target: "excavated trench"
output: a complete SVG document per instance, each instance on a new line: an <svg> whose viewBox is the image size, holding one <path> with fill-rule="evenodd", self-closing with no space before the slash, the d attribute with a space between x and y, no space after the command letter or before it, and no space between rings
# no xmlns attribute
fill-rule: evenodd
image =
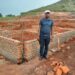
<svg viewBox="0 0 75 75"><path fill-rule="evenodd" d="M22 58L22 53L24 54L24 57L25 59L30 60L35 57L38 56L39 52L39 42L37 40L38 34L30 31L30 32L18 30L19 31L11 31L5 30L7 31L3 31L2 35L4 35L4 37L2 36L0 36L0 40L1 40L0 44L0 48L1 52L0 53L5 57L10 60L15 62L16 63L21 62L20 58L21 60ZM67 41L71 38L75 36L75 31L73 30L66 30L59 28L59 30L55 29L54 32L54 37L53 41L50 46L49 49L50 50L52 48L58 48L59 44L61 46L63 43ZM24 51L24 53L21 51L25 50ZM12 34L14 35L11 35ZM6 36L8 37L5 37ZM61 42L58 42L59 41Z"/></svg>
<svg viewBox="0 0 75 75"><path fill-rule="evenodd" d="M16 63L20 61L21 62L23 50L24 52L24 58L29 60L36 56L37 54L38 56L39 51L38 53L39 49L39 43L36 39L38 38L38 33L37 33L39 25L38 27L38 22L39 20L37 19L40 19L39 16L35 16L37 17L33 17L33 21L31 17L30 19L24 18L25 19L21 18L21 19L14 22L0 22L0 41L1 39L0 46L0 50L1 50L0 54L1 54L5 57L6 55L6 58L11 59L13 60L11 61L16 61ZM61 19L61 16L58 15L55 19L55 15L53 16L52 14L52 17L54 21L54 26L55 24L53 31L54 36L53 41L50 46L49 49L49 51L52 47L52 49L59 48L59 46L63 45L62 44L70 39L75 36L75 32L73 28L74 28L74 23L75 25L74 21L75 19L72 19L72 17L69 17L71 19L66 18L69 16L68 15L63 17L63 19ZM68 28L65 27L67 26ZM60 18L60 21L59 19Z"/></svg>
<svg viewBox="0 0 75 75"><path fill-rule="evenodd" d="M38 60L38 54L39 54L39 42L36 40L38 36L37 30L38 31L38 26L37 25L38 25L38 21L35 21L35 18L36 18L36 20L38 20L39 19L39 17L35 17L33 18L34 19L34 21L32 20L32 18L30 18L30 20L29 19L27 19L27 22L24 22L25 20L23 22L15 22L15 23L14 22L11 24L11 23L9 23L7 24L7 22L4 23L4 22L2 23L2 22L0 22L0 53L1 55L0 55L0 75L6 75L7 73L8 75L16 75L17 73L18 75L47 75L47 72L53 69L52 69L50 64L52 63L52 61L55 61L56 60L56 61L61 61L61 62L64 62L65 65L67 65L70 68L71 75L75 75L75 64L74 64L75 63L75 59L74 58L75 58L75 50L74 50L75 49L75 38L74 37L75 37L75 30L74 29L75 27L74 24L75 24L75 17L73 18L71 16L67 16L66 18L62 16L63 17L63 20L62 19L59 21L59 19L56 18L59 17L60 18L59 15L56 17L55 16L52 17L56 20L54 22L55 22L55 25L53 30L54 38L53 38L53 41L51 43L49 47L49 56L47 60L43 60L43 61ZM21 61L22 57L23 57L27 59L30 60L29 62L24 62L23 64L19 65L13 63L13 62L18 63L18 62L23 62ZM60 51L58 51L60 49ZM22 55L24 53L24 55ZM34 22L35 21L35 23ZM31 59L33 59L31 60ZM36 62L38 62L36 63ZM25 19L25 18L24 18ZM70 18L70 19L69 18ZM68 19L69 19L69 20ZM31 21L30 20L31 20ZM30 21L30 22L29 21ZM24 52L23 52L24 51ZM9 71L8 71L9 70Z"/></svg>

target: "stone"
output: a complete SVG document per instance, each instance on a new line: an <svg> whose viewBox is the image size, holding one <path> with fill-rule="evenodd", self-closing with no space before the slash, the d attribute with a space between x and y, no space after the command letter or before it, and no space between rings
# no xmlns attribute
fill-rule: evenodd
<svg viewBox="0 0 75 75"><path fill-rule="evenodd" d="M54 72L53 71L49 71L48 73L47 71L47 75L54 75Z"/></svg>
<svg viewBox="0 0 75 75"><path fill-rule="evenodd" d="M66 49L70 50L71 49L70 46L67 46Z"/></svg>
<svg viewBox="0 0 75 75"><path fill-rule="evenodd" d="M55 71L55 75L62 75L62 70L58 68L56 72Z"/></svg>
<svg viewBox="0 0 75 75"><path fill-rule="evenodd" d="M62 71L65 75L66 74L70 72L70 69L66 66L61 66Z"/></svg>

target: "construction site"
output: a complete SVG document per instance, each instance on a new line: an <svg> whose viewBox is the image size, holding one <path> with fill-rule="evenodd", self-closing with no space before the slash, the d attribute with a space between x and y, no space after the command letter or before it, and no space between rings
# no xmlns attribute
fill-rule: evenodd
<svg viewBox="0 0 75 75"><path fill-rule="evenodd" d="M39 33L38 35L39 24L39 20L42 18L41 13L34 16L22 16L14 18L14 20L7 20L5 19L0 21L0 75L32 75L66 75L66 74L64 74L59 70L57 74L55 74L53 73L57 71L52 68L56 68L52 66L56 64L61 64L67 66L67 68L63 70L68 71L69 71L69 74L67 74L68 75L75 75L75 43L75 14L74 14L70 12L52 12L50 18L54 21L53 34L53 38L51 42L50 42L48 54L48 58L49 59L40 61L39 58L39 48L40 48L38 39ZM55 64L53 64L54 62Z"/></svg>

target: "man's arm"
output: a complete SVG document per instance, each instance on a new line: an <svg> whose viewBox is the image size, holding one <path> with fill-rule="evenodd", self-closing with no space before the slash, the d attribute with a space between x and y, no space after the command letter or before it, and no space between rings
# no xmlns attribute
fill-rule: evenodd
<svg viewBox="0 0 75 75"><path fill-rule="evenodd" d="M53 37L53 21L51 27L51 31L50 34L52 40Z"/></svg>
<svg viewBox="0 0 75 75"><path fill-rule="evenodd" d="M39 41L40 31L41 25L41 21L40 19L38 30L38 39Z"/></svg>
<svg viewBox="0 0 75 75"><path fill-rule="evenodd" d="M38 39L40 35L40 26L39 24L38 31Z"/></svg>
<svg viewBox="0 0 75 75"><path fill-rule="evenodd" d="M42 21L41 19L39 23L38 33L40 36L40 30L42 22Z"/></svg>

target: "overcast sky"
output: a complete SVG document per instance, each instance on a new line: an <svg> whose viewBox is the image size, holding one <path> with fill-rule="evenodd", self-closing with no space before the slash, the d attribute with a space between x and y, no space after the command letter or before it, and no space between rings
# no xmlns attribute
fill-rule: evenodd
<svg viewBox="0 0 75 75"><path fill-rule="evenodd" d="M28 11L34 9L44 6L55 3L56 2L60 0L0 0L0 13L4 14L2 15L13 14L18 15L22 12Z"/></svg>

